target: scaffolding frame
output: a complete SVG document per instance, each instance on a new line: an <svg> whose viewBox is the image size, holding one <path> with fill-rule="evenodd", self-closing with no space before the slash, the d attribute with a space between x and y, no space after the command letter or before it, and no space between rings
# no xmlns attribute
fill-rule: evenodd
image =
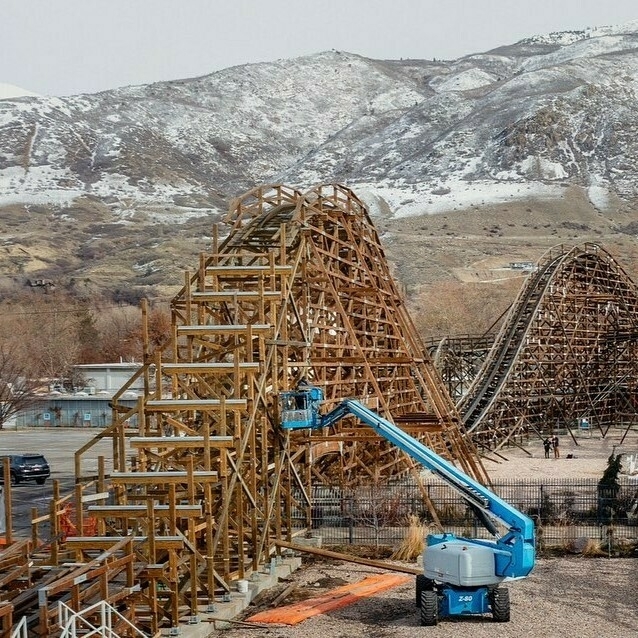
<svg viewBox="0 0 638 638"><path fill-rule="evenodd" d="M166 627L177 627L182 616L195 617L230 591L234 582L258 570L285 543L312 529L311 486L319 482L351 486L420 471L411 459L350 418L323 432L288 432L279 427L278 393L292 389L303 379L324 389L327 410L348 396L362 400L482 482L489 481L475 448L465 435L460 417L411 321L366 208L351 190L341 185L323 185L304 193L283 185L265 185L232 201L225 222L230 231L222 240L219 226L214 226L211 253L201 255L197 269L185 272L183 287L171 301L171 342L153 351L148 338L148 305L143 304L144 364L138 373L113 399L113 424L76 453L76 480L79 485L95 479L97 495L90 506L77 508L77 535L66 542L80 564L114 547L127 548L125 565L136 556L132 585L126 569L127 620L153 634ZM95 442L106 437L112 440L113 473L106 477L102 459L98 478L83 473L83 458ZM133 410L119 402L131 384L141 376L145 393ZM89 517L96 528L96 536L84 535Z"/></svg>

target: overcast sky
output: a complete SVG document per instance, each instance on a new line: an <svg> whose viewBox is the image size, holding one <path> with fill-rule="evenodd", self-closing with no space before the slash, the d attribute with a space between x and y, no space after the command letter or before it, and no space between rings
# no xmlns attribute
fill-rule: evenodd
<svg viewBox="0 0 638 638"><path fill-rule="evenodd" d="M617 25L638 19L637 0L427 0L2 0L0 7L0 83L12 84L44 95L66 95L104 90L121 86L204 75L229 66L287 58L333 49L346 51L377 59L430 58L454 59L467 54L481 52L537 34L596 26Z"/></svg>

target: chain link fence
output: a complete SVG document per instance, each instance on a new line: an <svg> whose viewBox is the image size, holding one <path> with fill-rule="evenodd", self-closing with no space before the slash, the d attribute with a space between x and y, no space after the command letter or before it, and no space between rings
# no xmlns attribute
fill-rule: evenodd
<svg viewBox="0 0 638 638"><path fill-rule="evenodd" d="M427 505L428 498L433 505L444 530L462 536L477 538L491 538L458 493L443 482L433 479L425 480L423 491L411 478L382 485L364 486L353 489L325 486L315 486L312 492L310 511L299 509L296 514L299 528L306 528L310 514L312 530L321 536L323 544L397 545L403 540L411 516L417 517L420 522L435 531L439 531ZM571 479L501 480L494 483L494 492L511 505L532 518L536 523L538 543L547 546L562 545L578 538L589 538L603 542L613 533L615 539L623 538L630 542L638 541L638 478L624 477L619 479L620 489L614 493L600 491L597 479Z"/></svg>

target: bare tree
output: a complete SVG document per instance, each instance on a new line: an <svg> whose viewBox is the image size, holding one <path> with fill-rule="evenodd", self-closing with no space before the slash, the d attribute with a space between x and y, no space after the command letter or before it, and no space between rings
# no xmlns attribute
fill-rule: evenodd
<svg viewBox="0 0 638 638"><path fill-rule="evenodd" d="M8 343L2 343L0 347L0 431L10 418L33 404L35 400L35 390L37 382L30 378L30 371L21 357L17 347Z"/></svg>

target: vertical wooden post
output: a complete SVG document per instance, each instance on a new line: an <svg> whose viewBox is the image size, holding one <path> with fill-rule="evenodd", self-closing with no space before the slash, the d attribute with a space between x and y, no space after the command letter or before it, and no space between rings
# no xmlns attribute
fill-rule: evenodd
<svg viewBox="0 0 638 638"><path fill-rule="evenodd" d="M58 507L60 500L60 489L59 482L56 478L53 482L53 496L50 505L49 511L51 534L52 541L51 548L50 563L57 567L59 560L60 528L60 521L58 515Z"/></svg>
<svg viewBox="0 0 638 638"><path fill-rule="evenodd" d="M3 474L4 486L3 491L5 519L5 543L7 546L12 544L13 539L12 538L12 498L10 472L10 458L5 456L3 464Z"/></svg>

